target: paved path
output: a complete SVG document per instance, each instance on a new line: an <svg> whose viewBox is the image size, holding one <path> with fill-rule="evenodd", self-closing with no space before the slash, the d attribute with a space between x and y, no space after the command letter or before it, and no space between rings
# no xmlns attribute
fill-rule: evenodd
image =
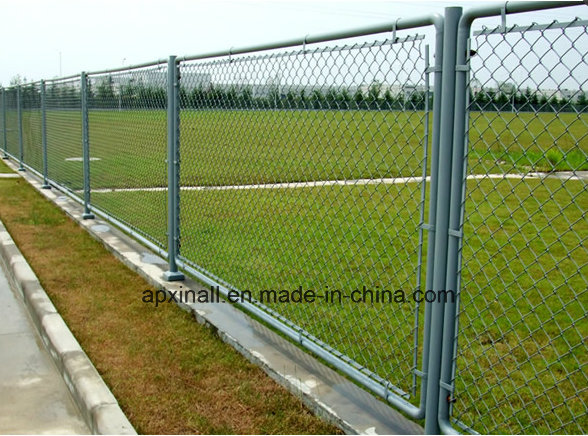
<svg viewBox="0 0 588 436"><path fill-rule="evenodd" d="M0 434L89 434L90 432L84 421L51 357L45 348L35 328L21 299L16 297L7 281L4 269L0 262Z"/></svg>

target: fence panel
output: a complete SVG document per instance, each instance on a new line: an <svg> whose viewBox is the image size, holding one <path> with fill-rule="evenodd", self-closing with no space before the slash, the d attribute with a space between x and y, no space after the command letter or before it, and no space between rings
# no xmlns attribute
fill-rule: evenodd
<svg viewBox="0 0 588 436"><path fill-rule="evenodd" d="M88 92L89 118L90 160L92 206L114 217L160 247L166 247L166 217L167 185L166 167L167 131L166 102L167 67L158 63L146 67L94 74L89 74L89 88Z"/></svg>
<svg viewBox="0 0 588 436"><path fill-rule="evenodd" d="M588 90L588 63L586 57L588 42L587 22L576 20L569 23L530 24L490 27L474 32L471 39L468 166L464 207L461 282L461 301L456 362L453 420L457 425L484 433L585 433L588 429L587 405L588 401L587 348L588 255L586 248L588 233L588 109L585 98ZM525 20L526 16L516 15L516 20Z"/></svg>
<svg viewBox="0 0 588 436"><path fill-rule="evenodd" d="M6 106L6 147L7 153L17 159L19 155L18 122L17 97L17 91L16 87L13 87L5 89L6 97L5 96Z"/></svg>
<svg viewBox="0 0 588 436"><path fill-rule="evenodd" d="M46 119L48 158L48 174L50 179L69 191L73 192L75 196L80 197L83 189L82 132L80 77L64 78L46 82Z"/></svg>
<svg viewBox="0 0 588 436"><path fill-rule="evenodd" d="M411 34L389 34L364 42L331 41L328 46L281 49L181 61L181 196L181 258L205 277L208 283L217 283L231 290L250 291L254 304L295 331L390 390L403 399L418 401L417 369L421 366L419 334L422 330L422 308L411 299L411 292L421 288L425 191L430 113L430 97L427 76L427 40L413 30ZM265 290L300 290L320 294L314 303L276 303ZM403 305L387 299L399 288L408 294ZM369 297L365 303L351 302L351 294L355 289ZM389 292L382 303L381 291Z"/></svg>
<svg viewBox="0 0 588 436"><path fill-rule="evenodd" d="M39 172L43 171L42 134L41 101L40 83L32 83L21 87L22 103L23 133L23 149L24 163Z"/></svg>

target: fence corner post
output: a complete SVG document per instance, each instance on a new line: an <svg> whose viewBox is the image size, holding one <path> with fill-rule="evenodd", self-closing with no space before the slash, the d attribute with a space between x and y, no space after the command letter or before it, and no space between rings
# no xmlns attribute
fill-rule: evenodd
<svg viewBox="0 0 588 436"><path fill-rule="evenodd" d="M43 170L43 185L40 187L43 189L50 189L51 187L48 182L48 164L47 145L46 122L46 94L45 81L41 80L40 84L41 98L41 119L42 141L42 148Z"/></svg>
<svg viewBox="0 0 588 436"><path fill-rule="evenodd" d="M179 70L176 56L170 56L168 61L167 108L168 140L167 148L168 178L168 223L167 227L168 237L168 261L169 269L163 274L163 278L167 281L177 281L184 280L184 274L179 271L177 265L176 258L179 251L179 196L180 190L179 167L179 100Z"/></svg>
<svg viewBox="0 0 588 436"><path fill-rule="evenodd" d="M19 166L18 171L25 171L24 164L23 166L24 158L23 131L22 114L22 98L21 87L22 86L18 85L16 90L17 94L17 109L18 125L19 147Z"/></svg>
<svg viewBox="0 0 588 436"><path fill-rule="evenodd" d="M83 219L94 219L95 217L93 213L91 213L90 206L90 184L89 139L88 107L87 98L87 73L83 72L81 74L81 101L82 123L83 174L84 196L84 212L82 216Z"/></svg>

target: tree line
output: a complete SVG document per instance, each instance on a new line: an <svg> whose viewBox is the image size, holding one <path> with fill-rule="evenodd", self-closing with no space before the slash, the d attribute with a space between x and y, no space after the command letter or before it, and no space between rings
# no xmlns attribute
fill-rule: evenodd
<svg viewBox="0 0 588 436"><path fill-rule="evenodd" d="M425 110L427 97L432 108L433 94L412 88L395 95L376 82L364 89L359 88L353 91L343 87L315 88L303 88L269 85L265 87L214 85L198 86L192 89L180 87L180 106L184 109L248 110L252 109L312 110ZM588 106L586 93L580 93L576 101L564 98L559 99L555 96L548 97L528 88L523 92L510 89L505 90L489 88L470 93L470 109L475 111L530 112L583 112ZM167 105L167 90L163 87L132 80L125 83L115 84L111 76L96 82L89 81L87 89L88 109L165 109ZM81 105L81 92L78 84L56 84L50 82L46 88L46 104L48 108L78 109ZM39 108L41 103L40 84L26 84L21 86L22 109ZM9 92L15 92L13 87Z"/></svg>

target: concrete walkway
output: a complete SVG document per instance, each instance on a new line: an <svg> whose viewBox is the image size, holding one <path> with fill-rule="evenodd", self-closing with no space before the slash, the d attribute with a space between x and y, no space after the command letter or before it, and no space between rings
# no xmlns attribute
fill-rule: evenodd
<svg viewBox="0 0 588 436"><path fill-rule="evenodd" d="M15 295L8 283L5 272L0 261L0 328L0 434L91 434L64 381L53 360L44 346L36 329L30 318L22 300Z"/></svg>

